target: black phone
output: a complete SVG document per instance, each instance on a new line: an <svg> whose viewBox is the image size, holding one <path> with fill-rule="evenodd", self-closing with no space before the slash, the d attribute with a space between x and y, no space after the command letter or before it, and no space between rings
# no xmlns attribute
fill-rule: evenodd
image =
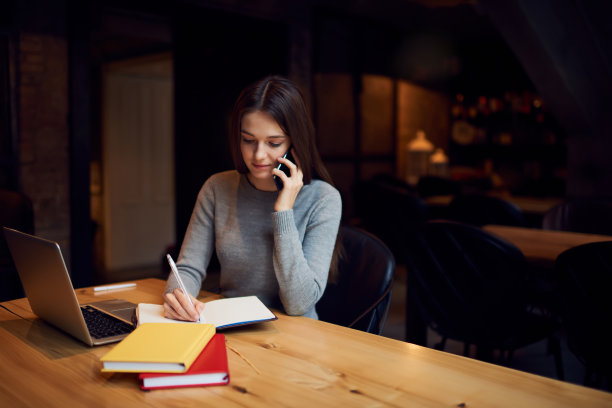
<svg viewBox="0 0 612 408"><path fill-rule="evenodd" d="M277 188L280 192L284 186L283 182L281 178L273 174L273 178ZM283 163L279 163L277 167L276 168L282 171L288 176L290 176L290 169ZM294 163L295 163L295 161L291 153L291 146L287 151L282 157L287 159Z"/></svg>

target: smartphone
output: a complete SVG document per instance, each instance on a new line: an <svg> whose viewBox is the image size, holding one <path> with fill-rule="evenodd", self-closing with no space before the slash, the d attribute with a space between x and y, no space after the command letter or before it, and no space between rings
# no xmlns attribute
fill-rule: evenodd
<svg viewBox="0 0 612 408"><path fill-rule="evenodd" d="M283 182L281 178L273 174L273 178L277 188L280 191L284 187ZM283 163L279 163L277 167L276 168L282 171L288 176L290 176L290 169ZM291 153L291 146L287 151L282 157L287 159L295 163L295 161Z"/></svg>

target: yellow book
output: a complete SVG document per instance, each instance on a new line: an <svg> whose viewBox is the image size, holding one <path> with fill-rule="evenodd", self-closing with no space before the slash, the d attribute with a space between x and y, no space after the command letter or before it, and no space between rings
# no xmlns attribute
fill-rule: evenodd
<svg viewBox="0 0 612 408"><path fill-rule="evenodd" d="M210 324L184 324L162 323L147 323L139 326L105 355L101 359L103 364L102 372L156 372L179 373L187 371L191 365L216 332L214 325Z"/></svg>

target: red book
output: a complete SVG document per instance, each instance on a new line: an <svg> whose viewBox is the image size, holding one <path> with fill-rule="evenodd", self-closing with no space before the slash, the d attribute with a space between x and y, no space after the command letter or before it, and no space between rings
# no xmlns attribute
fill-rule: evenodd
<svg viewBox="0 0 612 408"><path fill-rule="evenodd" d="M225 343L225 338L223 334L217 333L212 338L193 363L187 372L178 374L168 373L139 373L140 388L144 390L167 388L188 387L218 385L227 385L229 382L229 375L227 355Z"/></svg>

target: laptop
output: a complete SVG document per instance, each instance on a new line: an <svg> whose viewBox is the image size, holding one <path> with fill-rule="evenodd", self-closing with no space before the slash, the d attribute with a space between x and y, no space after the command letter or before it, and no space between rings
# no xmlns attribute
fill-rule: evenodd
<svg viewBox="0 0 612 408"><path fill-rule="evenodd" d="M76 295L58 243L47 240L12 229L3 227L6 240L32 310L38 317L91 346L102 345L123 340L135 327L133 321L136 305L121 299L116 299L80 305Z"/></svg>

